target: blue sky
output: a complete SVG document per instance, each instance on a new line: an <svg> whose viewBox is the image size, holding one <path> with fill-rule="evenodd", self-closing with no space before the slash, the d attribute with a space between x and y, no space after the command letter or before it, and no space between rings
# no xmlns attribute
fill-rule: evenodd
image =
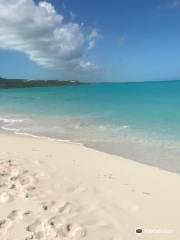
<svg viewBox="0 0 180 240"><path fill-rule="evenodd" d="M180 30L179 26L180 18L180 0L114 0L108 1L86 0L53 0L44 2L29 0L19 1L10 1L1 0L0 7L0 75L7 77L41 79L78 79L88 81L139 81L180 79Z"/></svg>

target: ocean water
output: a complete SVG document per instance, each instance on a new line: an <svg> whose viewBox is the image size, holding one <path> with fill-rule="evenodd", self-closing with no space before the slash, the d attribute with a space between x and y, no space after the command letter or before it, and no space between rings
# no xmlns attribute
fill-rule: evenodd
<svg viewBox="0 0 180 240"><path fill-rule="evenodd" d="M16 89L0 90L0 126L3 131L12 131L16 133L31 134L35 136L44 136L64 140L68 140L103 151L119 155L147 164L180 173L180 81L167 81L165 82L127 83L95 83L76 86L40 88Z"/></svg>

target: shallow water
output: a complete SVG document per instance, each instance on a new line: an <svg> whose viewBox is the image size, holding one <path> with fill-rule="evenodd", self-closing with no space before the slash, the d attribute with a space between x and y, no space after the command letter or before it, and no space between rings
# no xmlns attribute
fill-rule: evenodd
<svg viewBox="0 0 180 240"><path fill-rule="evenodd" d="M0 90L0 121L1 127L5 130L10 130L19 133L27 133L39 136L45 136L54 138L71 140L75 142L79 142L91 147L104 151L124 156L147 164L156 166L180 173L180 81L169 81L167 82L129 83L117 83L87 84L78 86L66 87L19 89Z"/></svg>

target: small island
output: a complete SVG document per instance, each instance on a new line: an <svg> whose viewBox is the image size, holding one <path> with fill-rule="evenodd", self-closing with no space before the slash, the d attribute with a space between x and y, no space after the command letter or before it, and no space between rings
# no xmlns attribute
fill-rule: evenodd
<svg viewBox="0 0 180 240"><path fill-rule="evenodd" d="M61 80L63 81L57 80L36 80L18 79L11 79L1 78L0 76L0 89L18 88L24 88L39 87L43 87L68 86L72 86L82 84L77 80Z"/></svg>

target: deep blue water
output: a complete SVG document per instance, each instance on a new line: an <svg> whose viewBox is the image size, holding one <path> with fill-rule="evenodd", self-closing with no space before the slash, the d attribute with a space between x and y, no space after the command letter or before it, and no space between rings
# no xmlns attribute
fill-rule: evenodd
<svg viewBox="0 0 180 240"><path fill-rule="evenodd" d="M0 112L1 126L5 129L13 130L17 132L21 132L52 137L62 139L66 139L82 143L88 146L93 147L108 152L121 155L148 164L153 165L170 170L180 172L180 81L169 81L165 82L131 83L114 83L90 84L68 87L35 88L0 90ZM14 120L23 120L21 121L12 121Z"/></svg>

